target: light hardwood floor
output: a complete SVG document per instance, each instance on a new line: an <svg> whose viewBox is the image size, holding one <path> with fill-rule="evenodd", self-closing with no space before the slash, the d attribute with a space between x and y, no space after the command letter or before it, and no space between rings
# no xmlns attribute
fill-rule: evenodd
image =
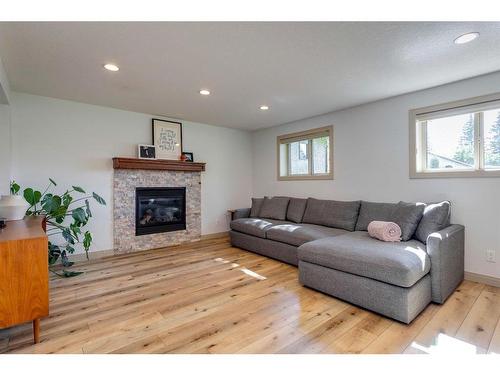
<svg viewBox="0 0 500 375"><path fill-rule="evenodd" d="M0 331L0 352L27 353L428 353L500 353L500 289L473 282L465 281L443 306L432 304L410 325L405 325L304 287L297 282L297 268L255 254L231 247L226 239L213 239L187 245L98 259L75 268L85 271L84 275L70 279L51 278L50 317L41 321L41 343L32 346L31 323Z"/></svg>

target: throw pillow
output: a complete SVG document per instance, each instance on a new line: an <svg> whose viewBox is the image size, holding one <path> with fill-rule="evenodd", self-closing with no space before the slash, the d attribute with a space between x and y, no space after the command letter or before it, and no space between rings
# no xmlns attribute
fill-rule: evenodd
<svg viewBox="0 0 500 375"><path fill-rule="evenodd" d="M262 218L274 219L279 220L285 220L286 218L287 209L289 202L290 198L286 197L276 197L268 198L270 197L265 197L261 208L259 216Z"/></svg>
<svg viewBox="0 0 500 375"><path fill-rule="evenodd" d="M359 211L360 201L344 201L324 200L320 200L312 198L308 198L305 212L302 221L305 223L315 224L342 229L350 231L354 231Z"/></svg>
<svg viewBox="0 0 500 375"><path fill-rule="evenodd" d="M297 223L301 223L306 208L307 200L308 199L290 198L290 201L288 207L286 218L288 220Z"/></svg>
<svg viewBox="0 0 500 375"><path fill-rule="evenodd" d="M402 233L402 241L407 241L411 239L415 232L422 217L425 208L425 204L421 203L409 203L400 201L397 205L393 213L392 221L399 225L401 229Z"/></svg>
<svg viewBox="0 0 500 375"><path fill-rule="evenodd" d="M450 201L444 201L439 203L429 204L425 207L422 218L416 230L415 234L415 238L426 244L428 236L432 233L437 232L447 227L450 223Z"/></svg>
<svg viewBox="0 0 500 375"><path fill-rule="evenodd" d="M367 231L369 223L373 221L391 221L392 219L393 213L398 204L394 203L383 203L363 201L362 200L359 215L357 221L355 231Z"/></svg>
<svg viewBox="0 0 500 375"><path fill-rule="evenodd" d="M252 198L252 204L250 213L250 217L254 218L259 217L264 198Z"/></svg>

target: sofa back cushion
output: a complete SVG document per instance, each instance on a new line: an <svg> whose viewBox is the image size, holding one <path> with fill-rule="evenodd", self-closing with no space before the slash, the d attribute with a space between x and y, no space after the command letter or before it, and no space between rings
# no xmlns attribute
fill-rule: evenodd
<svg viewBox="0 0 500 375"><path fill-rule="evenodd" d="M253 218L259 217L264 198L252 198L252 204L250 213L250 217Z"/></svg>
<svg viewBox="0 0 500 375"><path fill-rule="evenodd" d="M394 211L397 206L397 203L381 203L373 202L361 201L360 211L359 214L355 229L357 231L368 231L368 225L373 221L393 221L392 219Z"/></svg>
<svg viewBox="0 0 500 375"><path fill-rule="evenodd" d="M294 198L290 198L290 199L286 216L286 220L291 221L297 223L301 223L303 218L307 203L307 199Z"/></svg>
<svg viewBox="0 0 500 375"><path fill-rule="evenodd" d="M287 209L290 199L289 197L276 197L268 198L270 197L265 197L260 210L259 217L264 218L280 220L286 220Z"/></svg>
<svg viewBox="0 0 500 375"><path fill-rule="evenodd" d="M401 229L402 233L401 237L402 241L406 241L410 240L413 236L418 226L423 214L425 207L425 203L409 203L400 201L397 205L393 213L392 217L392 221L399 225Z"/></svg>
<svg viewBox="0 0 500 375"><path fill-rule="evenodd" d="M426 243L428 236L432 233L437 232L445 228L450 225L450 215L451 211L450 208L451 206L449 201L442 201L444 202L430 204L426 205L423 214L422 218L416 230L415 234L415 238L421 242Z"/></svg>
<svg viewBox="0 0 500 375"><path fill-rule="evenodd" d="M315 224L353 231L355 227L358 215L360 205L360 201L348 201L320 200L312 198L308 198L306 207L302 222L305 223Z"/></svg>

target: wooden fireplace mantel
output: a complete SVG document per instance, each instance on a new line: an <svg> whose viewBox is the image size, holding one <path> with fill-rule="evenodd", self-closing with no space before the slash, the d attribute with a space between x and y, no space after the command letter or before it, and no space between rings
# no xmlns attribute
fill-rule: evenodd
<svg viewBox="0 0 500 375"><path fill-rule="evenodd" d="M113 157L113 169L132 169L155 170L180 171L191 172L200 172L205 171L205 163L197 162L191 162L176 160L150 159L129 158L121 157Z"/></svg>

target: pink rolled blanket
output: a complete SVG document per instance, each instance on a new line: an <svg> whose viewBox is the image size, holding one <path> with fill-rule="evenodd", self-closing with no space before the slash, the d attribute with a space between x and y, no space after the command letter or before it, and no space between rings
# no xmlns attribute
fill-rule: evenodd
<svg viewBox="0 0 500 375"><path fill-rule="evenodd" d="M368 226L368 232L371 237L387 242L397 242L401 241L401 229L398 224L393 222L377 221L371 221Z"/></svg>

